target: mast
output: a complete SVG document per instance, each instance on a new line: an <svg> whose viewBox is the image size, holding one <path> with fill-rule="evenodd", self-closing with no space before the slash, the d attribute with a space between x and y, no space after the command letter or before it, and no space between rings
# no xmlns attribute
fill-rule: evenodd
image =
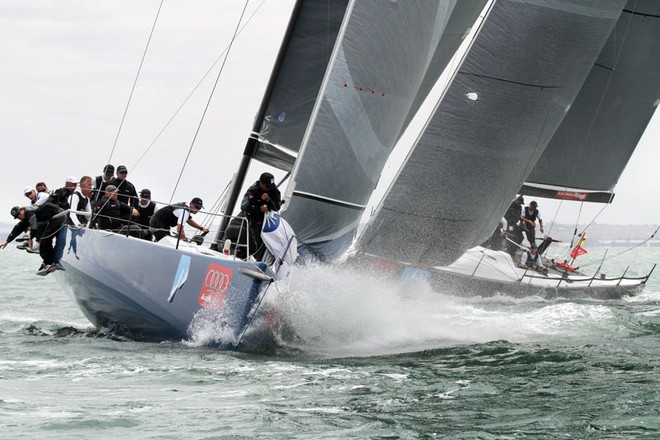
<svg viewBox="0 0 660 440"><path fill-rule="evenodd" d="M216 250L224 232L229 224L229 217L233 212L247 173L250 163L257 150L257 139L254 135L250 135L247 140L242 159L225 208L223 217L214 242L211 246L211 249ZM297 0L295 4L281 45L265 92L253 124L252 132L258 132L265 116L269 101L273 91L277 76L281 66L297 20L304 0Z"/></svg>

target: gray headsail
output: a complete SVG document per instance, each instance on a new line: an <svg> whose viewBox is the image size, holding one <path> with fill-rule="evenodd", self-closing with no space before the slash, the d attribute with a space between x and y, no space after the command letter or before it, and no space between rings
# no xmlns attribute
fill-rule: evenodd
<svg viewBox="0 0 660 440"><path fill-rule="evenodd" d="M288 200L282 213L296 232L298 239L320 257L330 259L341 253L351 244L361 216L387 159L413 113L441 74L486 3L485 0L420 0L416 1L353 1L349 6L321 92L303 142L286 195Z"/></svg>
<svg viewBox="0 0 660 440"><path fill-rule="evenodd" d="M305 0L300 2L300 8L280 66L276 74L273 87L259 131L259 141L255 159L281 169L290 171L294 163L332 53L349 0Z"/></svg>
<svg viewBox="0 0 660 440"><path fill-rule="evenodd" d="M553 135L581 87L615 23L623 6L624 1L497 0L461 67L416 145L409 155L357 244L360 253L416 264L446 265L489 236Z"/></svg>
<svg viewBox="0 0 660 440"><path fill-rule="evenodd" d="M232 215L251 162L254 158L281 169L290 170L297 156L302 138L316 100L349 0L297 0L293 8L289 22L259 109L255 118L252 131L246 142L242 158L223 211L228 215ZM217 250L229 223L229 217L223 217L214 242L211 248Z"/></svg>
<svg viewBox="0 0 660 440"><path fill-rule="evenodd" d="M561 199L608 203L612 201L614 188L618 180L660 101L660 2L652 0L629 0L590 74L569 112L522 188L521 193L538 196Z"/></svg>

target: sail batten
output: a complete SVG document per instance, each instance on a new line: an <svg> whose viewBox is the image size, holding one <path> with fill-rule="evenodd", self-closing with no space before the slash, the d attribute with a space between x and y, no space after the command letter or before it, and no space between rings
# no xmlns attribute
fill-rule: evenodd
<svg viewBox="0 0 660 440"><path fill-rule="evenodd" d="M307 128L285 197L289 199L281 214L296 231L298 239L308 247L316 247L315 252L329 259L339 256L351 243L364 209L377 183L387 158L426 96L445 69L486 3L486 0L421 0L412 2L372 2L354 1L350 3L313 113ZM302 193L314 195L323 199L295 196ZM337 200L349 205L341 206L327 200Z"/></svg>
<svg viewBox="0 0 660 440"><path fill-rule="evenodd" d="M612 203L615 186L651 118L656 110L660 94L660 2L649 0L629 0L570 110L520 191L526 194L555 198L564 198L564 192L544 189L568 187L585 196L584 201L604 203Z"/></svg>
<svg viewBox="0 0 660 440"><path fill-rule="evenodd" d="M570 107L619 16L625 2L620 0L593 2L585 0L497 0L460 69L452 82L444 99L434 113L357 244L358 252L386 257L396 255L397 260L412 264L449 265L468 249L482 242L492 233L503 213L544 150Z"/></svg>
<svg viewBox="0 0 660 440"><path fill-rule="evenodd" d="M529 82L524 82L491 76L481 74L471 73L461 73L467 76L473 76L476 78L486 79L501 82L515 84L527 87L532 87L542 89L550 89L563 87L560 85L555 84L551 85L547 84L540 84Z"/></svg>
<svg viewBox="0 0 660 440"><path fill-rule="evenodd" d="M285 171L291 171L295 162L315 102L347 8L349 0L303 0L301 5L290 40L285 48L286 52L274 82L274 86L259 131L261 137L265 142L258 142L254 159ZM275 148L276 144L284 148Z"/></svg>
<svg viewBox="0 0 660 440"><path fill-rule="evenodd" d="M334 199L316 194L313 194L300 191L294 191L292 196L297 196L317 201L323 203L331 204L336 206L340 206L353 209L364 210L366 207L366 205L360 205L345 201Z"/></svg>

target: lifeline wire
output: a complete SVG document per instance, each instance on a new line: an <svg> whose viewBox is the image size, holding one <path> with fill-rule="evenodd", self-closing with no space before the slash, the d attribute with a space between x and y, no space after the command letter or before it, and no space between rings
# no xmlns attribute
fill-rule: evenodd
<svg viewBox="0 0 660 440"><path fill-rule="evenodd" d="M643 241L635 245L623 250L617 254L611 255L607 258L615 258L634 249L643 245L655 237L656 233L660 230L660 226L657 227L655 231L651 234L652 235ZM588 263L583 265L583 267L592 266L596 263Z"/></svg>

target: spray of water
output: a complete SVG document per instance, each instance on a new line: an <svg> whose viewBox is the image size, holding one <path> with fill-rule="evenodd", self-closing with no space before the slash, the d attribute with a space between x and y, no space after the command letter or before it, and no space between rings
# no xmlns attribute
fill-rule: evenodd
<svg viewBox="0 0 660 440"><path fill-rule="evenodd" d="M607 308L596 305L558 304L535 298L516 300L506 296L491 298L467 298L455 295L448 286L447 291L434 291L425 280L415 279L403 282L376 274L345 267L313 266L295 268L288 278L277 286L276 294L270 297L269 305L281 319L288 331L282 342L307 352L332 356L365 356L415 351L464 344L482 343L498 340L522 342L579 331L586 322L602 322L611 319Z"/></svg>
<svg viewBox="0 0 660 440"><path fill-rule="evenodd" d="M486 298L460 296L451 286L435 290L423 279L401 280L356 268L321 265L293 267L289 277L270 288L259 314L247 337L265 331L281 346L313 355L336 357L382 355L504 340L514 343L538 342L552 338L583 338L601 334L604 338L616 324L617 317L610 307L598 302L549 301L538 297L516 299L502 294ZM214 345L236 339L232 332L220 324L216 316L198 317L193 328L192 345Z"/></svg>

